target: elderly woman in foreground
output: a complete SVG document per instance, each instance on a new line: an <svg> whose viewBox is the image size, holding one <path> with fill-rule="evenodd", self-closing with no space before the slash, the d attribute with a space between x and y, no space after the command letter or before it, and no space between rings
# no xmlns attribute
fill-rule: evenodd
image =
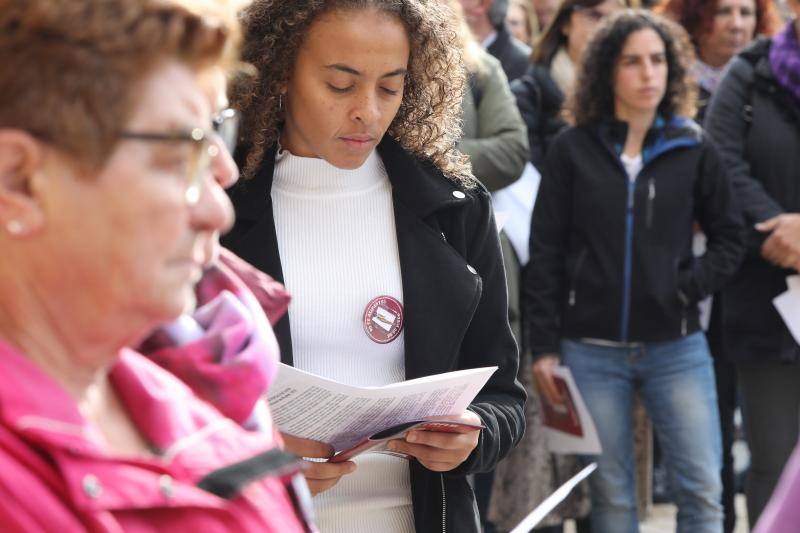
<svg viewBox="0 0 800 533"><path fill-rule="evenodd" d="M305 531L292 502L290 472L283 456L268 453L277 444L266 419L261 418L263 432L248 432L233 421L246 422L276 363L276 341L254 296L226 265L210 268L217 249L217 234L232 224L232 210L223 191L238 175L222 136L232 115L224 110L224 68L229 62L235 29L210 1L202 13L194 11L200 3L142 0L0 1L0 250L0 523L5 531ZM130 347L146 340L147 352L186 377L189 387ZM250 399L250 406L232 398L213 378L220 374ZM219 362L239 357L241 376ZM194 395L192 388L220 407L230 419Z"/></svg>

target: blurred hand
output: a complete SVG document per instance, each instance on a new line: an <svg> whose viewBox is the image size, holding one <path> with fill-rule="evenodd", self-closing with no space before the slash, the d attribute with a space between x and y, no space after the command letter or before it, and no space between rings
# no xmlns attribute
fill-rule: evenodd
<svg viewBox="0 0 800 533"><path fill-rule="evenodd" d="M339 463L319 462L304 460L304 472L311 494L315 495L329 489L335 485L343 475L349 474L355 471L356 463L349 461ZM287 451L301 458L315 458L328 459L333 456L334 448L328 444L313 440L293 436L281 433Z"/></svg>
<svg viewBox="0 0 800 533"><path fill-rule="evenodd" d="M760 223L755 226L758 231L770 234L763 244L761 250L762 256L769 261L778 266L800 270L800 214L794 213L788 213L779 215Z"/></svg>
<svg viewBox="0 0 800 533"><path fill-rule="evenodd" d="M545 400L552 404L561 404L564 400L554 381L552 369L560 364L560 359L556 354L542 356L536 360L532 367L533 378L537 386L539 393L543 396Z"/></svg>
<svg viewBox="0 0 800 533"><path fill-rule="evenodd" d="M404 438L391 441L388 445L388 450L406 454L415 458L424 466L432 471L443 472L453 470L465 461L477 445L481 429L477 429L462 433L441 432L426 430L410 430ZM466 411L459 417L445 417L449 420L482 426L482 421L478 415L470 411Z"/></svg>

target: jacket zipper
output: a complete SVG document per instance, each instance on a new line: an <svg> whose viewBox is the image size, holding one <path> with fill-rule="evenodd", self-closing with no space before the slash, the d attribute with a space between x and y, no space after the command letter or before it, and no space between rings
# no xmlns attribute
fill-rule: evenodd
<svg viewBox="0 0 800 533"><path fill-rule="evenodd" d="M646 214L646 226L649 230L652 226L653 218L654 202L656 195L656 190L655 185L654 178L650 178L648 181L648 198Z"/></svg>
<svg viewBox="0 0 800 533"><path fill-rule="evenodd" d="M682 291L678 290L678 295L680 300L682 304L681 332L682 337L686 336L688 331L687 308L688 308L689 300Z"/></svg>
<svg viewBox="0 0 800 533"><path fill-rule="evenodd" d="M634 207L635 195L635 180L628 180L626 221L625 230L625 239L623 283L623 296L620 337L622 342L627 342L629 333L630 302L632 259L633 237Z"/></svg>
<svg viewBox="0 0 800 533"><path fill-rule="evenodd" d="M575 267L573 271L572 282L568 298L568 304L570 307L574 307L576 303L576 289L577 277L579 273L586 256L588 252L588 248L583 248L581 252L576 261Z"/></svg>
<svg viewBox="0 0 800 533"><path fill-rule="evenodd" d="M442 533L446 533L446 511L447 507L445 487L444 477L443 474L440 474L441 487L442 491Z"/></svg>

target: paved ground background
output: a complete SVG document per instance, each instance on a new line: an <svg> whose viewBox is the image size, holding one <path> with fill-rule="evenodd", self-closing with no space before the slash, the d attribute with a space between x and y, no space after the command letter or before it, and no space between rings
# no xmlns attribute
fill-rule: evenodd
<svg viewBox="0 0 800 533"><path fill-rule="evenodd" d="M668 504L663 504L659 505L654 505L649 515L645 521L640 524L640 533L674 533L676 530L676 506ZM747 525L747 516L744 495L737 495L736 501L737 515L737 521L735 533L746 533L750 530ZM574 533L575 530L573 524L568 523L564 533Z"/></svg>
<svg viewBox="0 0 800 533"><path fill-rule="evenodd" d="M651 514L646 521L641 524L640 533L671 533L675 532L675 521L676 509L674 505L655 505ZM750 530L747 525L747 516L745 499L743 495L737 495L736 501L737 515L737 519L735 533L746 533Z"/></svg>

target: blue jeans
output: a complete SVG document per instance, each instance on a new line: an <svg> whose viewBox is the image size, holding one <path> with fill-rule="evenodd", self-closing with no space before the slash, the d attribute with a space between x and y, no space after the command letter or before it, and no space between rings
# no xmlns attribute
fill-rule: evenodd
<svg viewBox="0 0 800 533"><path fill-rule="evenodd" d="M591 520L593 533L621 533L638 531L635 489L635 463L632 410L635 391L639 392L652 421L663 452L677 509L677 532L722 533L721 479L721 436L712 363L704 334L699 332L674 341L611 346L564 340L561 346L563 363L570 368L597 428L603 451L599 457L586 457L598 461L598 470L589 477L592 502Z"/></svg>

